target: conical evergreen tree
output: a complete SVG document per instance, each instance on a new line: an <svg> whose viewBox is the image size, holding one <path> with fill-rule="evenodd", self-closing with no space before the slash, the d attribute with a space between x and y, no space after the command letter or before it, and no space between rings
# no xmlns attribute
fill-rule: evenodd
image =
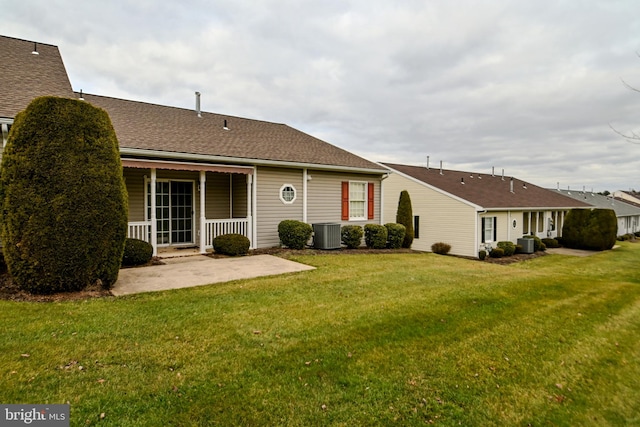
<svg viewBox="0 0 640 427"><path fill-rule="evenodd" d="M411 200L408 191L403 190L400 195L396 217L396 222L405 226L406 230L404 240L402 246L404 248L410 248L412 244L414 237L413 214Z"/></svg>

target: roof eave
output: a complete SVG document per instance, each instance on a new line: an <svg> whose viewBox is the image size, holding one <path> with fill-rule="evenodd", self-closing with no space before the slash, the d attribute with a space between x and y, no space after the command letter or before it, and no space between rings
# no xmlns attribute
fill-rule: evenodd
<svg viewBox="0 0 640 427"><path fill-rule="evenodd" d="M364 168L345 166L331 165L297 162L271 160L222 156L206 155L190 153L170 152L158 150L150 150L124 147L120 147L120 151L121 155L166 159L192 161L201 161L221 163L227 162L231 163L256 166L276 166L290 168L305 168L319 170L326 170L357 173L377 174L383 175L389 172L385 169Z"/></svg>

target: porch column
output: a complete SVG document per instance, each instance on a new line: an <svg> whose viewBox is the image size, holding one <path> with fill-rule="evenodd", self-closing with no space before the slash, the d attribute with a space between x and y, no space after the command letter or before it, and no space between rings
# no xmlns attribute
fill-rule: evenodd
<svg viewBox="0 0 640 427"><path fill-rule="evenodd" d="M151 197L151 204L150 208L151 212L150 218L151 224L151 244L153 248L153 256L157 256L157 224L156 201L156 169L151 167L151 179L150 183Z"/></svg>
<svg viewBox="0 0 640 427"><path fill-rule="evenodd" d="M200 231L200 254L206 254L206 214L205 210L206 194L206 172L201 170L199 178L200 178Z"/></svg>
<svg viewBox="0 0 640 427"><path fill-rule="evenodd" d="M246 189L247 197L247 210L246 214L247 220L247 236L250 241L250 248L255 249L254 241L253 236L253 215L252 217L253 202L252 204L253 196L252 198L253 193L252 189L253 185L253 175L249 174L246 177L247 191Z"/></svg>
<svg viewBox="0 0 640 427"><path fill-rule="evenodd" d="M535 235L531 227L532 227L532 212L530 211L528 215L528 227L529 235Z"/></svg>

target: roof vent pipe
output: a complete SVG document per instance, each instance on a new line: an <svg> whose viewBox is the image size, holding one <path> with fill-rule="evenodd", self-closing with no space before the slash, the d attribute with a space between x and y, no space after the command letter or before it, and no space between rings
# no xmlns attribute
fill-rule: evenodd
<svg viewBox="0 0 640 427"><path fill-rule="evenodd" d="M440 161L440 175L443 175L443 161Z"/></svg>
<svg viewBox="0 0 640 427"><path fill-rule="evenodd" d="M225 130L229 130L228 126L227 125L227 119L224 119L223 128Z"/></svg>
<svg viewBox="0 0 640 427"><path fill-rule="evenodd" d="M201 112L201 93L196 91L195 93L196 99L196 112L198 117L202 117Z"/></svg>
<svg viewBox="0 0 640 427"><path fill-rule="evenodd" d="M428 171L429 169L429 164L430 156L427 156L427 163L426 167Z"/></svg>
<svg viewBox="0 0 640 427"><path fill-rule="evenodd" d="M560 191L560 186L558 181L557 184L557 191Z"/></svg>
<svg viewBox="0 0 640 427"><path fill-rule="evenodd" d="M30 52L34 55L39 55L39 52L37 50L37 44L38 43L34 42L34 48L32 52Z"/></svg>
<svg viewBox="0 0 640 427"><path fill-rule="evenodd" d="M79 100L84 100L83 94L83 90L81 88L80 93Z"/></svg>
<svg viewBox="0 0 640 427"><path fill-rule="evenodd" d="M513 176L510 180L510 192L513 193L514 193L514 183Z"/></svg>
<svg viewBox="0 0 640 427"><path fill-rule="evenodd" d="M491 174L493 178L495 175L495 168L496 167L492 166L492 174Z"/></svg>
<svg viewBox="0 0 640 427"><path fill-rule="evenodd" d="M461 184L464 185L465 184L464 179L464 177L461 177Z"/></svg>
<svg viewBox="0 0 640 427"><path fill-rule="evenodd" d="M502 178L501 178L504 182L504 169L502 169Z"/></svg>

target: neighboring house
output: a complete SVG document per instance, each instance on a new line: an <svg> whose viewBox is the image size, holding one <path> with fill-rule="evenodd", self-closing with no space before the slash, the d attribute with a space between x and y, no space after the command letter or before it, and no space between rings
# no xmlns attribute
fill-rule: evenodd
<svg viewBox="0 0 640 427"><path fill-rule="evenodd" d="M614 198L618 198L632 203L637 205L640 204L640 192L632 191L615 191L613 195Z"/></svg>
<svg viewBox="0 0 640 427"><path fill-rule="evenodd" d="M589 204L594 207L604 209L611 209L616 213L617 221L617 235L619 236L640 231L640 207L633 205L629 202L600 194L584 191L577 191L576 190L556 190L564 195Z"/></svg>
<svg viewBox="0 0 640 427"><path fill-rule="evenodd" d="M158 247L199 247L201 253L211 248L213 238L219 234L238 233L249 237L252 248L279 246L277 227L281 220L292 219L313 223L367 224L381 222L381 181L388 171L376 164L286 125L204 112L200 111L198 93L194 110L184 109L73 92L57 47L0 36L0 87L3 93L0 109L0 120L8 128L16 114L37 96L52 95L81 99L107 111L112 120L119 143L129 201L129 236L150 241L156 254ZM32 54L35 45L39 54Z"/></svg>
<svg viewBox="0 0 640 427"><path fill-rule="evenodd" d="M395 218L400 192L407 189L411 198L414 218L415 237L412 248L430 252L432 243L443 242L451 245L451 254L477 258L479 250L495 246L498 241L509 241L517 243L517 239L527 235L534 235L542 238L560 236L564 219L569 209L590 207L590 205L512 177L396 164L383 163L392 173L384 182L384 197L383 216L388 221Z"/></svg>

